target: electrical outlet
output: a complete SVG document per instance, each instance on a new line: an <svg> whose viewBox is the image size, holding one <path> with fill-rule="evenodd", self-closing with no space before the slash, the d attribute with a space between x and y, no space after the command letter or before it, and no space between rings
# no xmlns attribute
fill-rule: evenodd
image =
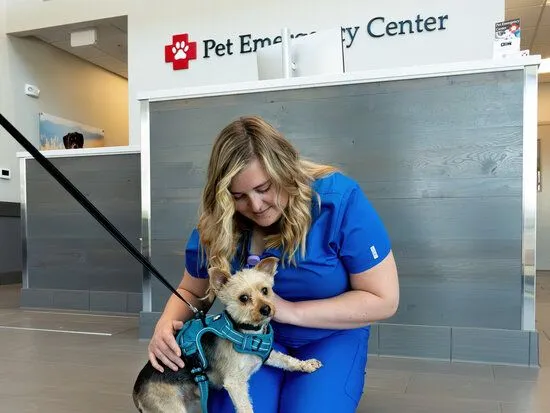
<svg viewBox="0 0 550 413"><path fill-rule="evenodd" d="M7 179L7 180L11 179L11 174L9 169L5 169L4 168L0 169L0 178L3 179Z"/></svg>
<svg viewBox="0 0 550 413"><path fill-rule="evenodd" d="M39 97L40 92L39 88L33 85L29 84L25 84L25 88L24 91L26 95L34 97Z"/></svg>

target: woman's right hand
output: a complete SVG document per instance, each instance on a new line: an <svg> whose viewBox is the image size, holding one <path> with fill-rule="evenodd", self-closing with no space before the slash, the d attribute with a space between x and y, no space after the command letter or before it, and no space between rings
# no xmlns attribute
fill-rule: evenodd
<svg viewBox="0 0 550 413"><path fill-rule="evenodd" d="M181 357L181 350L175 339L175 332L183 327L183 322L176 320L159 320L155 328L155 330L148 347L148 351L149 359L153 367L161 372L165 372L163 366L159 364L159 361L176 372L178 370L178 366L183 369L184 363Z"/></svg>

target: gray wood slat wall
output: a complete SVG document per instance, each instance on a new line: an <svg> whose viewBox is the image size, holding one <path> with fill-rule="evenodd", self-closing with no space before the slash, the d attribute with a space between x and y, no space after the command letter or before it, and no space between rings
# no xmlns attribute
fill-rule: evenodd
<svg viewBox="0 0 550 413"><path fill-rule="evenodd" d="M24 293L23 302L29 305L63 306L79 309L138 312L141 308L142 271L141 266L78 202L33 159L27 161L27 232L29 291ZM139 250L141 233L141 196L140 153L59 158L49 159ZM55 300L61 291L71 291L73 295L65 293L56 305Z"/></svg>
<svg viewBox="0 0 550 413"><path fill-rule="evenodd" d="M398 313L387 322L400 325L446 326L520 330L521 307L522 151L523 71L502 72L340 86L157 103L151 103L151 138L152 262L176 284L184 270L184 250L188 235L196 224L198 203L213 139L222 127L239 115L260 114L282 130L306 157L335 164L360 182L364 191L377 209L389 230L400 272L401 302ZM153 281L153 311L162 311L168 294L165 287Z"/></svg>
<svg viewBox="0 0 550 413"><path fill-rule="evenodd" d="M21 249L21 232L20 203L4 202L0 202L0 285L21 283L22 256Z"/></svg>

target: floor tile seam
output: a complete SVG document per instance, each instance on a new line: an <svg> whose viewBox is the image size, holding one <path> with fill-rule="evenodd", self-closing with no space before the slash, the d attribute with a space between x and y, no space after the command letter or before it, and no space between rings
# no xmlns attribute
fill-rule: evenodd
<svg viewBox="0 0 550 413"><path fill-rule="evenodd" d="M428 399L433 402L440 403L451 402L456 403L460 402L472 404L490 404L498 406L501 403L515 403L507 401L492 399L486 399L466 397L458 397L454 395L447 395L443 396L435 394L413 393L407 392L400 395L405 399L409 398Z"/></svg>

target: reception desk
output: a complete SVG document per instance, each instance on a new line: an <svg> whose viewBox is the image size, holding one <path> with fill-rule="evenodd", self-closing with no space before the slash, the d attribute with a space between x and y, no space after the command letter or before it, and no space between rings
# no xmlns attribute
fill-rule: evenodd
<svg viewBox="0 0 550 413"><path fill-rule="evenodd" d="M27 307L53 308L99 312L138 313L142 306L142 267L42 166L27 153L19 153L21 177L21 209L23 256L23 285L20 305ZM141 199L140 152L138 148L124 147L100 148L47 151L42 152L136 247L140 249L141 227Z"/></svg>
<svg viewBox="0 0 550 413"><path fill-rule="evenodd" d="M178 283L183 268L185 243L197 220L197 211L212 143L221 128L242 114L259 114L280 129L298 148L303 156L336 165L358 181L382 218L390 235L400 274L401 300L396 316L372 326L369 352L381 355L532 365L538 364L538 334L535 327L535 281L537 74L538 56L522 58L459 63L298 78L144 92L140 94L143 206L143 250L156 266ZM144 280L144 306L141 315L141 335L148 338L170 292L149 275Z"/></svg>

